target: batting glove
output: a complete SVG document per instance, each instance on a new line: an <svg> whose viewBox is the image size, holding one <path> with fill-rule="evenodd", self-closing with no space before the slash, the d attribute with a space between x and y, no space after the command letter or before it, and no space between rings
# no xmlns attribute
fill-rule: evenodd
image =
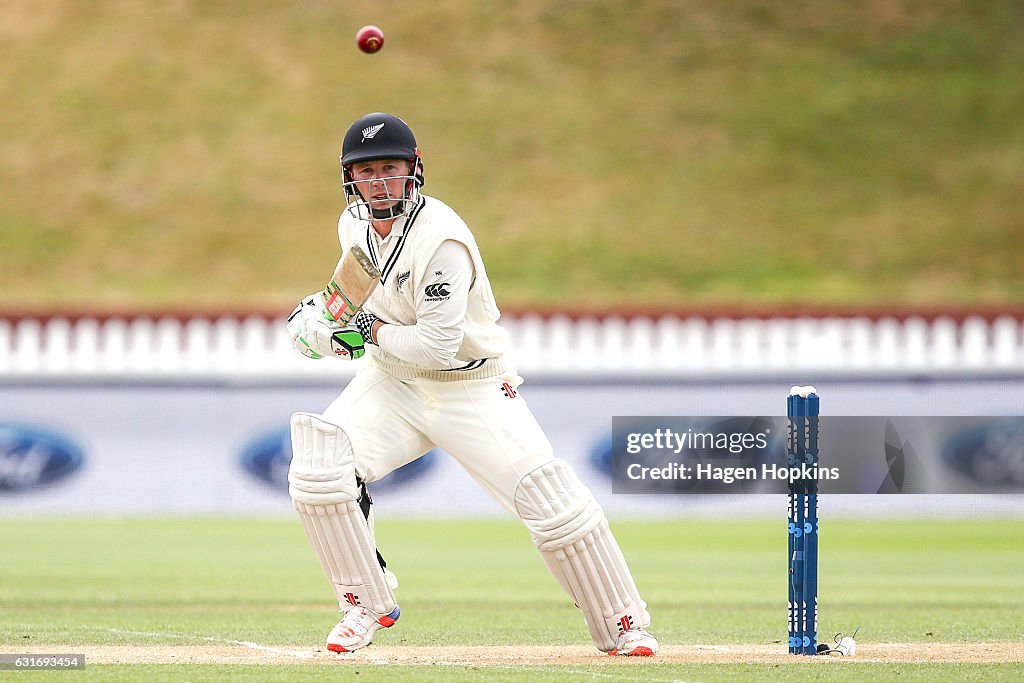
<svg viewBox="0 0 1024 683"><path fill-rule="evenodd" d="M376 345L376 343L373 339L372 334L372 325L380 319L372 314L365 311L361 311L352 318L350 324L356 327L362 336L364 343Z"/></svg>
<svg viewBox="0 0 1024 683"><path fill-rule="evenodd" d="M287 323L287 330L294 346L303 355L309 358L318 359L325 357L334 357L348 360L359 358L365 353L365 349L362 336L356 328L336 326L324 317L324 307L320 294L316 293L305 298L289 315Z"/></svg>

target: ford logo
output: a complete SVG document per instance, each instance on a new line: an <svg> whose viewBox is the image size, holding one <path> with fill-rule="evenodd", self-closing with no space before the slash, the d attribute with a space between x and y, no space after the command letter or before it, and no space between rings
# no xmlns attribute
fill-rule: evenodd
<svg viewBox="0 0 1024 683"><path fill-rule="evenodd" d="M265 434L254 439L242 450L241 463L243 470L268 486L287 494L288 490L288 481L287 476L292 455L290 430L286 428ZM401 486L421 476L434 465L437 455L436 449L389 474L380 480L370 484L371 492L379 491Z"/></svg>
<svg viewBox="0 0 1024 683"><path fill-rule="evenodd" d="M590 466L596 471L608 478L612 476L613 446L613 441L610 434L602 437L591 449L588 458Z"/></svg>
<svg viewBox="0 0 1024 683"><path fill-rule="evenodd" d="M1002 419L994 418L985 425L961 432L948 440L943 451L943 459L947 466L956 472L995 490L1000 486L1019 487L1024 481L1024 423L1019 419Z"/></svg>
<svg viewBox="0 0 1024 683"><path fill-rule="evenodd" d="M0 423L0 493L20 492L54 484L69 476L79 469L83 461L82 450L68 439L43 429L8 423Z"/></svg>

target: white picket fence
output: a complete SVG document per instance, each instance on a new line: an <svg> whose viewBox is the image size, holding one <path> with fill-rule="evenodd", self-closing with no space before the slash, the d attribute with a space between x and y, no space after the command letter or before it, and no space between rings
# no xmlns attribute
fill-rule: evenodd
<svg viewBox="0 0 1024 683"><path fill-rule="evenodd" d="M1024 320L1011 316L925 319L921 317L845 318L709 319L697 317L576 318L525 315L502 318L513 342L511 355L522 372L672 376L729 376L795 375L795 371L856 375L1024 373ZM221 375L239 378L251 377L348 375L353 364L330 361L311 362L294 352L284 330L284 320L261 317L199 317L183 318L0 318L0 376Z"/></svg>

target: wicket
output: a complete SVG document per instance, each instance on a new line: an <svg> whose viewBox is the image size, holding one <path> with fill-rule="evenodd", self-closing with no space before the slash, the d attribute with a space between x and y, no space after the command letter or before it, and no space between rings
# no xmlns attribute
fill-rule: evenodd
<svg viewBox="0 0 1024 683"><path fill-rule="evenodd" d="M817 480L797 480L789 485L788 536L789 587L788 602L789 624L789 654L813 655L817 653L817 627L818 519ZM813 386L795 386L790 391L787 404L787 413L789 430L787 442L787 465L792 468L804 463L813 466L819 462L818 431L819 397Z"/></svg>

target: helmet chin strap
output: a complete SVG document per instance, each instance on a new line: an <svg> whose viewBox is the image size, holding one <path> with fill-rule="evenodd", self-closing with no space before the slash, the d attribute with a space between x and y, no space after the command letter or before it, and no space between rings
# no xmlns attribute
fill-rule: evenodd
<svg viewBox="0 0 1024 683"><path fill-rule="evenodd" d="M370 208L370 214L373 219L378 220L387 220L399 217L405 213L404 206L404 201L399 201L393 206L386 209L378 209Z"/></svg>

